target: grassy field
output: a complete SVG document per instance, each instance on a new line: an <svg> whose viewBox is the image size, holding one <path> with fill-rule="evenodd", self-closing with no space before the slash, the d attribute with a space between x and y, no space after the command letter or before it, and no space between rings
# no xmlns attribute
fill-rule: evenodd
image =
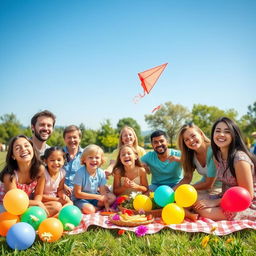
<svg viewBox="0 0 256 256"><path fill-rule="evenodd" d="M87 232L77 235L65 235L57 242L49 244L42 242L37 238L32 247L24 251L14 251L10 249L5 241L5 237L0 237L0 254L5 256L10 255L23 255L30 256L41 255L46 256L59 255L63 256L74 255L83 255L98 256L102 255L106 256L111 255L115 256L120 255L164 255L194 255L198 256L215 255L244 255L248 256L255 255L256 245L256 232L253 230L245 230L222 237L218 237L218 240L211 238L209 243L204 249L201 244L202 240L207 234L199 233L189 233L167 229L161 231L156 234L137 237L131 232L126 232L121 236L118 235L118 230L109 230L96 227L90 227ZM4 159L4 153L0 153L0 165L2 170ZM233 241L229 243L226 242L231 240Z"/></svg>

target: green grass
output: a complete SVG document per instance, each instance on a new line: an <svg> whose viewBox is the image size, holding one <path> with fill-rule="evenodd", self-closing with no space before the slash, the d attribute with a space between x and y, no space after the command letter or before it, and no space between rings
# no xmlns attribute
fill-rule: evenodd
<svg viewBox="0 0 256 256"><path fill-rule="evenodd" d="M58 255L62 256L75 255L101 256L116 255L114 256L123 255L160 255L164 256L171 255L194 255L198 256L217 255L243 255L247 256L254 255L256 248L256 232L253 230L245 230L228 235L220 238L220 244L219 248L223 249L221 254L212 254L209 246L202 248L201 241L207 234L201 233L188 233L180 231L176 231L169 229L165 229L155 234L137 238L133 232L126 232L121 236L117 235L117 230L110 230L92 226L94 227L89 227L88 231L77 235L65 235L58 241L50 244L41 242L38 237L32 246L28 249L24 251L15 251L9 248L5 240L5 237L0 237L0 255L22 255L31 256L40 255L47 256ZM229 238L233 238L238 246L241 250L241 252L237 254L230 250L235 247L224 242ZM4 160L5 154L0 152L0 167ZM224 254L223 251L227 250Z"/></svg>

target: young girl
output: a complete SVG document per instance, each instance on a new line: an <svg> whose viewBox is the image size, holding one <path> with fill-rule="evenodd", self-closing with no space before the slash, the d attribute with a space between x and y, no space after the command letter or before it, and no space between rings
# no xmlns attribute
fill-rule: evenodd
<svg viewBox="0 0 256 256"><path fill-rule="evenodd" d="M135 132L133 128L128 126L124 126L120 132L118 147L118 148L114 150L112 154L113 158L116 158L119 150L122 145L128 145L133 146L136 151L138 154L139 158L143 156L146 153L144 149L138 145L138 139ZM111 158L109 167L105 170L106 175L108 176L112 174L114 165L115 165L115 160Z"/></svg>
<svg viewBox="0 0 256 256"><path fill-rule="evenodd" d="M181 151L181 162L183 167L184 173L184 177L178 185L185 184L189 184L192 180L195 169L202 175L202 179L198 182L193 185L196 190L202 191L201 195L205 194L207 197L208 192L213 193L220 193L220 184L217 182L215 182L216 178L216 168L214 163L212 150L210 145L210 141L199 127L192 123L183 125L179 131L178 140L178 144Z"/></svg>
<svg viewBox="0 0 256 256"><path fill-rule="evenodd" d="M255 172L256 162L256 158L248 150L242 138L241 133L238 127L233 121L226 117L222 117L216 121L212 128L212 133L211 137L213 153L216 160L217 172L217 178L222 181L222 194L229 188L236 186L240 186L248 190L252 198L252 202L249 208L241 212L236 213L223 210L220 206L221 199L209 200L202 200L196 203L195 208L201 216L209 218L216 221L220 220L247 219L256 220L256 176Z"/></svg>
<svg viewBox="0 0 256 256"><path fill-rule="evenodd" d="M84 150L81 157L81 165L85 165L79 169L76 174L74 180L73 200L74 204L80 208L82 212L86 214L95 213L99 209L105 206L106 210L108 211L110 206L115 200L115 195L109 192L107 194L105 185L106 183L106 179L104 171L100 167L104 162L104 152L99 146L95 145L88 145Z"/></svg>
<svg viewBox="0 0 256 256"><path fill-rule="evenodd" d="M46 164L46 168L44 173L45 177L45 182L43 196L42 200L48 209L51 216L58 214L62 207L68 205L73 204L69 197L65 193L64 189L65 175L65 171L63 168L65 161L65 153L62 148L58 147L53 147L46 149L43 158Z"/></svg>
<svg viewBox="0 0 256 256"><path fill-rule="evenodd" d="M48 212L45 205L42 202L42 197L44 185L44 167L38 157L36 150L34 149L32 141L24 135L19 135L12 138L10 142L6 158L6 165L0 175L0 211L4 211L3 202L3 198L6 192L12 189L17 188L22 190L27 193L30 199L28 204L31 206L39 206Z"/></svg>
<svg viewBox="0 0 256 256"><path fill-rule="evenodd" d="M147 192L148 188L148 183L147 179L146 172L139 159L137 153L133 147L129 145L124 145L120 147L119 152L114 169L114 179L113 190L116 195L124 194L128 195L134 191L139 191L143 193Z"/></svg>

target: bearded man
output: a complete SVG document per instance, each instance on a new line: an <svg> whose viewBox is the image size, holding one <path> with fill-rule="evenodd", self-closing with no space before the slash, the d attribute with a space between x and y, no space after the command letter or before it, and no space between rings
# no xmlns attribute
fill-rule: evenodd
<svg viewBox="0 0 256 256"><path fill-rule="evenodd" d="M31 138L35 148L38 152L40 156L44 155L45 150L50 147L50 146L46 144L47 141L50 137L53 132L54 127L56 119L55 115L51 112L47 110L45 110L35 114L32 118L31 121L32 138Z"/></svg>
<svg viewBox="0 0 256 256"><path fill-rule="evenodd" d="M178 184L183 177L182 172L182 168L180 162L180 151L178 150L168 148L168 143L167 134L161 130L156 130L151 135L151 143L154 151L149 152L142 156L141 161L143 162L146 169L151 172L152 176L152 180L148 190L155 191L159 186L163 185L167 185L173 188Z"/></svg>

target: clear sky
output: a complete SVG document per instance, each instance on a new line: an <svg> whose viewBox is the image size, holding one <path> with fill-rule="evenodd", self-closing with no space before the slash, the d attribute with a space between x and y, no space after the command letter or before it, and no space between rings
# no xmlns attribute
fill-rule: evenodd
<svg viewBox="0 0 256 256"><path fill-rule="evenodd" d="M131 117L137 120L143 130L149 129L144 120L145 114L150 114L153 108L168 101L186 106L191 111L193 104L204 104L226 110L234 107L242 117L247 111L247 107L256 101L256 0L218 0L212 1L200 0L59 0L0 0L0 116L7 113L14 113L23 125L29 125L31 117L38 111L48 109L57 115L57 125L79 124L84 123L87 128L97 129L104 120L110 119L114 128L120 118ZM143 92L137 73L167 62L169 63L167 67L150 94L134 105L133 97Z"/></svg>

